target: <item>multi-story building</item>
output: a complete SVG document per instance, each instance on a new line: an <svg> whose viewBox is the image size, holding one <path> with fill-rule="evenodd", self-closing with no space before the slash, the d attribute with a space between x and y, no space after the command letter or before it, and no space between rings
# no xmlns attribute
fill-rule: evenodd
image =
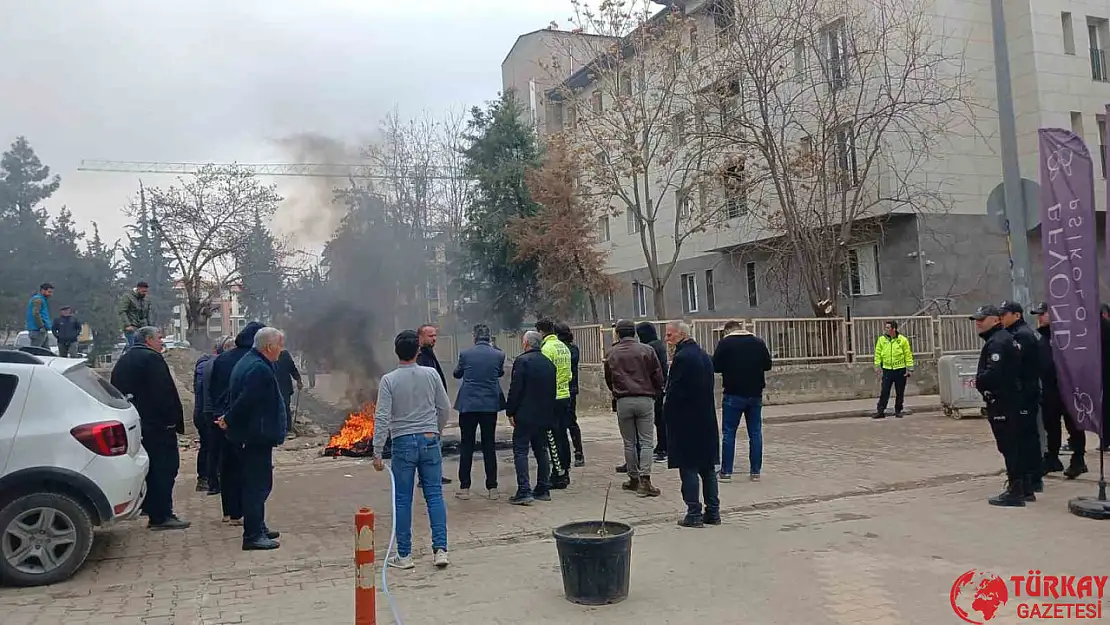
<svg viewBox="0 0 1110 625"><path fill-rule="evenodd" d="M969 114L965 126L950 126L940 145L913 172L914 180L940 199L937 205L925 210L904 206L885 206L867 216L881 225L843 250L844 266L837 313L858 315L905 315L928 309L961 312L984 302L999 301L1010 294L1008 247L1000 218L987 214L988 196L1002 181L990 0L938 0L930 4L932 31L946 50L958 50L959 79L966 81ZM1005 7L1021 170L1025 179L1038 180L1038 128L1068 127L1085 139L1096 161L1096 198L1106 198L1107 105L1110 99L1110 4L1095 0L1007 0ZM811 315L809 301L790 296L801 289L796 268L784 267L763 251L775 234L756 222L752 214L723 188L710 190L721 210L720 223L684 237L663 293L667 316L728 317ZM595 59L579 57L568 43L583 34L541 31L521 36L502 65L504 86L523 95L540 136L574 127L583 108L602 110L613 90L600 88L598 81L607 79ZM621 285L606 308L609 316L657 317L640 229L634 214L599 218L598 245L609 253L608 269ZM703 65L713 64L729 0L690 0L677 3L693 26L685 41ZM846 30L831 19L816 45L799 48L792 61L799 72L815 64L830 72L844 62ZM667 269L675 249L675 222L691 200L687 194L664 190L658 194L656 244L662 268ZM854 139L829 132L836 163L854 173L859 157ZM1029 232L1033 269L1032 289L1035 297L1041 295L1038 229ZM898 170L879 171L867 191L881 195ZM803 132L794 139L803 152L808 138ZM907 158L899 151L889 161L904 162ZM582 39L577 49L590 49L591 40ZM741 76L734 89L745 89Z"/></svg>
<svg viewBox="0 0 1110 625"><path fill-rule="evenodd" d="M207 320L206 337L213 340L225 335L235 335L246 326L249 321L239 301L240 286L236 285L221 288L213 283L205 283L208 292L203 295L209 299L211 313ZM176 302L172 309L173 315L171 332L178 340L187 338L188 326L185 291L183 284L178 280L174 286ZM195 346L202 349L206 346Z"/></svg>

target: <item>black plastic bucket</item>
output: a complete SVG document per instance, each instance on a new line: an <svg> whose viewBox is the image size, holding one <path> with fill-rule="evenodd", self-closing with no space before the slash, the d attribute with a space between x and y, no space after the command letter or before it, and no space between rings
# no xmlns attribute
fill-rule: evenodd
<svg viewBox="0 0 1110 625"><path fill-rule="evenodd" d="M559 555L565 598L574 603L584 605L602 605L618 603L627 598L629 591L630 571L633 528L626 524L609 521L605 522L606 535L599 535L598 531L602 526L602 521L587 521L567 524L556 528L553 532Z"/></svg>

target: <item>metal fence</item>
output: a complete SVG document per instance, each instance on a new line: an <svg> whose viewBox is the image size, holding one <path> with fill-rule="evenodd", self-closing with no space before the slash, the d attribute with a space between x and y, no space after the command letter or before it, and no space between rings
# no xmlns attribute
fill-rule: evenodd
<svg viewBox="0 0 1110 625"><path fill-rule="evenodd" d="M739 320L745 328L766 342L775 362L787 364L810 364L869 361L873 358L877 338L883 333L885 324L892 319L899 323L900 332L910 340L916 358L928 359L947 354L977 353L982 345L973 324L965 314L937 316L826 318L760 318ZM606 348L615 340L610 325L578 325L572 328L582 364L601 364ZM693 338L711 354L723 334L723 326L729 319L698 319L690 322ZM454 363L459 349L463 349L471 343L468 336L452 337L440 334L436 351L442 361ZM494 343L505 352L509 360L521 354L521 333L501 332L494 337ZM652 320L661 339L665 336L667 320Z"/></svg>

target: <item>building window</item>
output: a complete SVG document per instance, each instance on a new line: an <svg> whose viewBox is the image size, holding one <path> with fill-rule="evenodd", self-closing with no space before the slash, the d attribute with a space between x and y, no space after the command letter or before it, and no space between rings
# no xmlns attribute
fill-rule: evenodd
<svg viewBox="0 0 1110 625"><path fill-rule="evenodd" d="M601 91L596 89L590 96L591 108L594 114L601 114L603 111L603 95Z"/></svg>
<svg viewBox="0 0 1110 625"><path fill-rule="evenodd" d="M709 311L715 311L715 290L713 270L709 269L705 271L706 299L706 309Z"/></svg>
<svg viewBox="0 0 1110 625"><path fill-rule="evenodd" d="M744 164L737 164L725 169L723 188L725 201L725 219L734 219L742 216L747 213L747 209L744 168Z"/></svg>
<svg viewBox="0 0 1110 625"><path fill-rule="evenodd" d="M547 113L548 117L546 121L546 129L548 134L555 134L563 131L564 127L564 108L562 102L554 102L549 105Z"/></svg>
<svg viewBox="0 0 1110 625"><path fill-rule="evenodd" d="M686 137L686 114L682 112L675 114L672 119L671 138L671 142L673 146L680 146L684 144Z"/></svg>
<svg viewBox="0 0 1110 625"><path fill-rule="evenodd" d="M693 202L688 191L680 190L675 192L676 209L678 217L681 220L689 219L692 215L693 211Z"/></svg>
<svg viewBox="0 0 1110 625"><path fill-rule="evenodd" d="M1108 68L1108 56L1105 48L1110 38L1110 20L1099 18L1088 17L1087 23L1093 80L1104 82L1110 81L1110 68Z"/></svg>
<svg viewBox="0 0 1110 625"><path fill-rule="evenodd" d="M1082 112L1072 111L1070 113L1071 131L1081 138L1084 138L1084 133L1082 117Z"/></svg>
<svg viewBox="0 0 1110 625"><path fill-rule="evenodd" d="M881 291L881 285L879 267L879 246L875 244L870 244L849 249L845 271L845 291L852 296L863 296L878 295Z"/></svg>
<svg viewBox="0 0 1110 625"><path fill-rule="evenodd" d="M1076 55L1076 51L1074 29L1072 15L1070 12L1061 12L1061 19L1063 42L1064 53L1068 55Z"/></svg>
<svg viewBox="0 0 1110 625"><path fill-rule="evenodd" d="M566 126L572 130L577 128L578 120L578 109L576 103L570 103L566 110Z"/></svg>
<svg viewBox="0 0 1110 625"><path fill-rule="evenodd" d="M646 317L647 315L646 286L639 282L633 282L633 299L634 315L637 317Z"/></svg>
<svg viewBox="0 0 1110 625"><path fill-rule="evenodd" d="M1101 160L1103 178L1106 179L1108 177L1107 156L1108 137L1107 119L1105 115L1096 115L1096 122L1099 140L1099 152Z"/></svg>
<svg viewBox="0 0 1110 625"><path fill-rule="evenodd" d="M832 130L835 163L833 167L835 189L839 192L844 192L859 185L855 139L853 127L847 123Z"/></svg>
<svg viewBox="0 0 1110 625"><path fill-rule="evenodd" d="M731 41L736 24L735 4L734 0L717 0L709 9L709 13L712 17L714 24L714 30L717 47L725 46Z"/></svg>
<svg viewBox="0 0 1110 625"><path fill-rule="evenodd" d="M680 275L680 280L683 305L683 309L685 313L694 313L698 312L697 282L696 278L696 274L690 273Z"/></svg>
<svg viewBox="0 0 1110 625"><path fill-rule="evenodd" d="M748 304L749 308L754 308L758 307L758 298L756 276L756 262L748 262L745 266L747 294Z"/></svg>
<svg viewBox="0 0 1110 625"><path fill-rule="evenodd" d="M626 211L626 222L628 234L635 234L640 232L641 226L641 218L637 211L634 207L629 207Z"/></svg>
<svg viewBox="0 0 1110 625"><path fill-rule="evenodd" d="M697 63L699 60L699 51L698 30L696 25L691 25L689 33L690 59L692 63Z"/></svg>
<svg viewBox="0 0 1110 625"><path fill-rule="evenodd" d="M633 86L631 74L627 71L623 71L618 74L618 95L625 97L631 97L633 94Z"/></svg>
<svg viewBox="0 0 1110 625"><path fill-rule="evenodd" d="M806 55L805 43L803 39L795 42L793 53L795 80L799 83L803 83L807 72Z"/></svg>
<svg viewBox="0 0 1110 625"><path fill-rule="evenodd" d="M614 314L613 295L612 291L609 291L605 294L604 301L606 315L605 319L611 320L614 318Z"/></svg>
<svg viewBox="0 0 1110 625"><path fill-rule="evenodd" d="M830 90L834 91L844 88L848 83L849 68L848 63L850 55L848 43L848 32L845 20L841 19L834 22L824 29L821 34L826 56L826 69Z"/></svg>
<svg viewBox="0 0 1110 625"><path fill-rule="evenodd" d="M598 219L597 241L600 243L605 243L610 241L611 236L609 218L608 216L603 216Z"/></svg>
<svg viewBox="0 0 1110 625"><path fill-rule="evenodd" d="M438 284L431 280L429 280L426 285L426 299L431 301L435 301L439 299L439 291Z"/></svg>

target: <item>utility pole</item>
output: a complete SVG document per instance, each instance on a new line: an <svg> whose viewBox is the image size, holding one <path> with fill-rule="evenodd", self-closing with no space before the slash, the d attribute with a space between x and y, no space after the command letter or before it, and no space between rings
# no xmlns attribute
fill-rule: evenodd
<svg viewBox="0 0 1110 625"><path fill-rule="evenodd" d="M1001 152L1002 159L1006 230L1011 268L1012 293L1013 299L1024 306L1031 305L1031 295L1029 283L1031 268L1030 264L1025 199L1023 195L1017 145L1016 126L1003 0L991 0L994 51L996 76Z"/></svg>

